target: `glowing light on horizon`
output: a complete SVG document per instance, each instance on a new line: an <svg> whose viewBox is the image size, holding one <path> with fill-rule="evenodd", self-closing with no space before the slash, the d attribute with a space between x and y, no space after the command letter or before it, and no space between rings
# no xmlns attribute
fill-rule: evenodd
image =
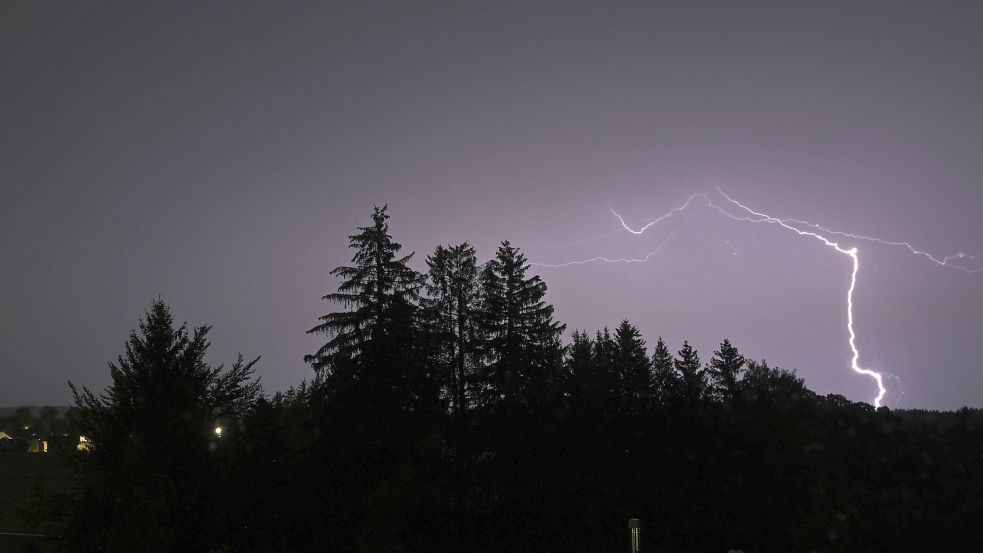
<svg viewBox="0 0 983 553"><path fill-rule="evenodd" d="M856 333L854 327L854 297L860 266L859 250L856 246L846 247L824 235L834 235L845 238L867 241L883 245L904 247L911 253L925 258L940 266L955 268L969 274L983 272L983 266L972 268L954 262L958 260L977 260L978 256L966 254L962 252L942 257L917 249L909 242L887 240L870 236L834 230L800 219L782 219L754 210L729 196L717 187L716 192L730 204L738 208L747 215L733 213L716 204L709 193L694 193L682 204L636 228L631 227L618 212L609 206L609 210L618 220L624 231L634 235L641 235L654 226L689 208L695 200L700 199L708 207L730 219L738 222L775 224L799 235L817 240L837 252L850 258L851 268L850 284L846 293L846 305L848 344L851 352L850 368L856 373L870 378L875 382L878 391L873 400L874 407L880 407L887 392L884 383L885 376L893 378L901 389L900 378L895 375L860 366L860 353L856 343ZM558 263L529 263L532 267L561 268L598 262L611 263L639 263L647 261L662 250L692 217L691 215L680 226L676 228L652 251L640 258L613 258L598 256L581 260ZM567 245L574 245L598 238L613 235L608 233L586 238ZM799 227L809 227L810 231Z"/></svg>

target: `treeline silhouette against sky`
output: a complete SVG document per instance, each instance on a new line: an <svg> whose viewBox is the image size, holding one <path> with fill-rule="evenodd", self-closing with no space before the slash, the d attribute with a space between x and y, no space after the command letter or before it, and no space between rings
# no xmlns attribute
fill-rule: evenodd
<svg viewBox="0 0 983 553"><path fill-rule="evenodd" d="M227 360L239 349L264 357L257 369L269 389L285 389L309 375L303 356L321 345L320 337L303 333L322 308L312 299L335 284L328 272L347 257L345 237L372 205L388 203L399 216L394 228L408 251L429 252L437 243L471 243L481 264L494 258L500 241L507 239L532 261L644 254L665 235L623 236L566 249L539 247L618 229L608 204L633 221L648 218L715 184L767 212L817 221L830 227L906 240L932 252L983 252L982 109L983 5L967 0L936 3L861 2L547 2L462 4L435 2L310 3L245 1L208 3L10 2L0 3L0 288L6 291L0 311L0 405L67 403L66 379L107 385L106 365L138 312L160 294L185 318L214 323L213 350ZM629 267L596 266L546 272L557 317L572 329L601 328L628 317L651 342L661 334L674 351L686 339L706 356L727 335L747 354L794 368L814 390L868 401L871 381L850 372L841 301L849 265L821 247L766 229L736 225L700 210L652 262ZM863 364L901 377L901 407L951 408L979 404L983 385L975 344L983 329L983 280L936 267L893 249L863 245L864 264L858 285L857 325ZM427 269L422 252L409 265L419 272Z"/></svg>
<svg viewBox="0 0 983 553"><path fill-rule="evenodd" d="M545 299L546 283L531 272L521 250L503 241L492 259L480 265L468 243L440 245L426 258L427 272L418 274L389 232L387 208L376 207L369 222L350 236L352 263L334 269L339 285L325 291L325 313L309 331L323 344L307 356L313 376L283 393L265 394L254 379L254 362L242 357L226 368L207 362L210 327L180 324L163 300L152 303L110 369L112 384L102 392L75 387L77 431L89 437L90 451L66 453L79 481L74 494L41 496L30 514L71 551L288 551L379 552L412 551L614 551L627 547L627 518L643 520L645 551L973 551L983 545L983 413L969 409L942 413L893 411L810 391L794 372L746 358L729 339L702 353L686 342L671 346L659 337L651 347L628 319L598 331L574 331L572 343L560 342L564 328Z"/></svg>

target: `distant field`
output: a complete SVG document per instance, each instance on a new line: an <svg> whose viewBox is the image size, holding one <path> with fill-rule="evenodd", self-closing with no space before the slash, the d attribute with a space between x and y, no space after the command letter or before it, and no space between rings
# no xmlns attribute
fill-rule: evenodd
<svg viewBox="0 0 983 553"><path fill-rule="evenodd" d="M26 506L33 495L35 486L40 485L50 492L66 491L71 488L70 470L64 466L59 456L54 454L0 453L0 532L15 532L36 533L37 530L29 528L18 515L18 510ZM28 540L21 538L0 535L0 551L15 551Z"/></svg>

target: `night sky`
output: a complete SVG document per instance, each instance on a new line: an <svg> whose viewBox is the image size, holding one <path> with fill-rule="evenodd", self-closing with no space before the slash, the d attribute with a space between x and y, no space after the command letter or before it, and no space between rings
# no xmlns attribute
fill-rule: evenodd
<svg viewBox="0 0 983 553"><path fill-rule="evenodd" d="M662 334L675 350L688 338L708 360L715 345L727 336L747 355L797 370L816 391L870 401L872 381L850 372L844 319L850 259L772 225L739 224L697 205L638 236L624 233L567 247L549 247L621 229L608 206L641 223L716 185L759 211L912 244L936 255L983 252L983 5L978 2L528 2L172 3L37 2L23 0L0 3L0 405L68 402L67 380L99 389L108 383L108 367L144 309L160 294L188 322L213 324L211 362L231 363L236 352L263 356L258 369L267 390L283 389L313 375L301 359L324 340L304 334L331 306L318 300L338 284L328 271L350 261L347 236L368 220L373 204L390 204L391 230L420 268L437 243L471 242L485 260L505 238L522 247L531 261L554 263L596 256L643 256L684 223L664 249L645 264L535 268L549 284L548 298L569 330L615 326L624 316L635 322L651 344ZM855 324L862 364L899 376L889 380L888 406L927 408L983 407L983 273L967 275L890 246L846 242L861 248Z"/></svg>

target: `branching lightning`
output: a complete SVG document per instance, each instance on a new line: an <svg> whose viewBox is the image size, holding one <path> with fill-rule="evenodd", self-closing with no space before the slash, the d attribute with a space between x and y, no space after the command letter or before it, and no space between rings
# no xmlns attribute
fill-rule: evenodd
<svg viewBox="0 0 983 553"><path fill-rule="evenodd" d="M668 212L661 216L652 220L640 228L636 230L629 227L621 216L609 205L609 209L619 220L623 228L630 233L638 235L642 234L649 228L670 217L679 212L686 210L696 198L701 198L710 203L710 198L705 194L697 193L692 195L680 206L673 208Z"/></svg>
<svg viewBox="0 0 983 553"><path fill-rule="evenodd" d="M660 252L672 239L692 218L692 213L682 224L670 232L666 238L653 250L642 257L638 258L610 258L602 256L598 256L582 260L578 260L555 264L537 263L530 263L531 266L535 266L551 268L560 268L597 262L616 263L640 263L645 262Z"/></svg>
<svg viewBox="0 0 983 553"><path fill-rule="evenodd" d="M954 260L977 260L978 256L959 252L939 258L928 253L917 249L908 242L903 242L891 241L869 236L850 233L832 230L810 222L794 219L785 219L786 222L796 223L813 228L819 231L854 239L875 242L883 245L898 246L906 248L910 253L924 257L940 266L951 267L962 271L971 274L979 272L983 272L983 267L971 268L952 263Z"/></svg>
<svg viewBox="0 0 983 553"><path fill-rule="evenodd" d="M730 202L756 217L761 217L756 222L765 222L774 223L800 235L815 238L840 253L850 257L852 264L852 268L849 288L847 292L847 316L848 342L852 353L851 362L851 367L854 372L870 377L876 382L878 392L873 401L874 407L879 407L886 392L881 373L870 369L864 368L859 365L859 352L856 346L856 334L854 328L853 301L860 264L859 260L858 249L854 247L847 249L819 234L799 229L779 219L757 212L738 202L718 189L719 193ZM727 213L718 208L723 213Z"/></svg>
<svg viewBox="0 0 983 553"><path fill-rule="evenodd" d="M876 243L882 245L903 247L913 254L923 257L940 266L954 268L969 274L983 272L983 266L972 268L964 265L966 260L976 261L978 257L960 252L942 257L917 249L909 242L887 240L870 236L834 230L804 220L787 218L782 219L754 210L723 192L720 188L716 188L717 194L725 200L726 205L739 210L737 215L714 202L714 197L707 193L694 193L682 204L636 228L629 225L620 214L610 207L610 211L618 220L624 231L634 235L641 235L654 226L689 208L694 201L701 200L704 205L737 222L774 224L804 237L813 239L849 258L851 263L850 283L846 295L846 314L848 342L851 353L850 367L856 373L871 378L877 386L877 393L873 400L874 407L880 407L887 391L884 384L885 377L896 380L900 390L900 379L894 375L863 367L859 363L860 353L856 344L856 333L854 329L854 297L860 265L859 251L856 246L846 247L828 236L833 236ZM611 263L639 263L647 261L661 251L693 216L692 213L684 222L669 233L656 249L639 258L612 258L601 256L586 259L553 264L543 263L532 263L529 265L547 268L561 268L598 262ZM613 235L609 233L582 239L567 246Z"/></svg>

